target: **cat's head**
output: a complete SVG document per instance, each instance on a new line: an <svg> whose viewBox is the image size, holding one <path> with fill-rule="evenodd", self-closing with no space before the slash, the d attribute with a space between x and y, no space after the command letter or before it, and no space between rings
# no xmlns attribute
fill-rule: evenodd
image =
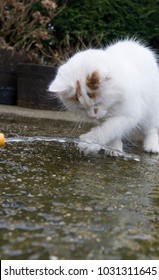
<svg viewBox="0 0 159 280"><path fill-rule="evenodd" d="M68 110L81 115L90 119L98 120L102 118L106 115L108 109L111 105L113 101L110 96L107 100L107 94L111 78L110 77L108 72L103 66L102 59L102 55L103 51L93 50L88 50L76 54L63 65L59 68L55 80L51 83L49 87L49 91L56 93Z"/></svg>

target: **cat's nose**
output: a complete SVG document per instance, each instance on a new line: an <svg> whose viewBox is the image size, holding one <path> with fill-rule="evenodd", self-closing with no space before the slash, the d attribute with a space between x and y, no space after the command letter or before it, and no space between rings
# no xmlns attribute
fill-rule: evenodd
<svg viewBox="0 0 159 280"><path fill-rule="evenodd" d="M90 109L87 113L88 113L88 117L92 119L97 119L98 108L96 107L94 107Z"/></svg>
<svg viewBox="0 0 159 280"><path fill-rule="evenodd" d="M94 114L96 115L98 112L98 108L96 107L94 107Z"/></svg>

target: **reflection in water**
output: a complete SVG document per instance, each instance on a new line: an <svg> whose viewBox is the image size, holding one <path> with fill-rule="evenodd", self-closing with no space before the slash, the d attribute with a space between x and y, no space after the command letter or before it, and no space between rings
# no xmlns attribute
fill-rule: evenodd
<svg viewBox="0 0 159 280"><path fill-rule="evenodd" d="M4 259L158 259L159 253L159 243L158 239L159 229L159 177L158 173L159 163L157 156L151 156L140 153L141 161L137 162L130 160L116 159L102 156L94 157L85 157L79 154L74 143L66 143L39 141L41 142L31 142L7 143L6 148L0 150L1 162L0 173L0 256ZM31 136L40 135L49 137L53 134L58 137L66 124L46 123L40 124L33 121L30 125L25 119L24 122L18 125L21 135ZM6 137L14 137L10 132L10 122L6 126ZM16 134L16 120L13 126ZM130 152L134 153L133 149L127 148Z"/></svg>

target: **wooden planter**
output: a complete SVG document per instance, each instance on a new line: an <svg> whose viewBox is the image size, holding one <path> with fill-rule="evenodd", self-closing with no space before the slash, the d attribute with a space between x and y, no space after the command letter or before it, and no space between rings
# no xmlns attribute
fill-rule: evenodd
<svg viewBox="0 0 159 280"><path fill-rule="evenodd" d="M15 67L9 66L1 66L0 64L0 104L12 105L16 105L17 93L17 82L16 71Z"/></svg>
<svg viewBox="0 0 159 280"><path fill-rule="evenodd" d="M0 104L13 105L15 105L17 100L17 67L18 63L26 62L27 60L26 55L18 53L13 49L0 49Z"/></svg>
<svg viewBox="0 0 159 280"><path fill-rule="evenodd" d="M50 83L54 78L56 73L56 68L49 66L45 66L33 64L19 64L17 68L17 104L20 106L24 107L41 109L52 110L58 110L61 104L59 100L57 100L53 94L48 92L48 87Z"/></svg>

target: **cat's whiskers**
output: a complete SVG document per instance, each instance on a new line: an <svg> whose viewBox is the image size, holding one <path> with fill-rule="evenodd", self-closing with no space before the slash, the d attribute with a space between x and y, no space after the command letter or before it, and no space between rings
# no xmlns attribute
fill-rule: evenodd
<svg viewBox="0 0 159 280"><path fill-rule="evenodd" d="M70 106L71 107L72 107L73 110L72 102L71 101L67 101L66 103L65 101L65 107L68 111Z"/></svg>
<svg viewBox="0 0 159 280"><path fill-rule="evenodd" d="M71 133L73 135L71 136L76 136L79 129L80 122L76 122L76 126L75 124L74 128Z"/></svg>
<svg viewBox="0 0 159 280"><path fill-rule="evenodd" d="M56 106L56 110L61 112L62 111L66 110L66 109L65 105L61 103L62 104L57 104Z"/></svg>
<svg viewBox="0 0 159 280"><path fill-rule="evenodd" d="M70 134L71 137L73 137L77 136L79 128L80 125L81 127L81 122L80 121L78 122L72 122L67 126L66 131L67 134Z"/></svg>

